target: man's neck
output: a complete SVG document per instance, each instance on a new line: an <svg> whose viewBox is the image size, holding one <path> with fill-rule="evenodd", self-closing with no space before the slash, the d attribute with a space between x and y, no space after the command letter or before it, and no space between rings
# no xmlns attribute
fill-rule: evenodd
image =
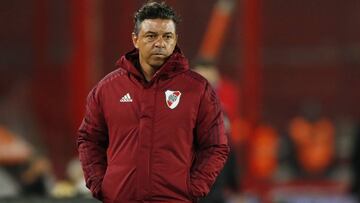
<svg viewBox="0 0 360 203"><path fill-rule="evenodd" d="M140 61L141 70L146 80L149 81L151 80L156 71L156 69L147 64L142 64Z"/></svg>

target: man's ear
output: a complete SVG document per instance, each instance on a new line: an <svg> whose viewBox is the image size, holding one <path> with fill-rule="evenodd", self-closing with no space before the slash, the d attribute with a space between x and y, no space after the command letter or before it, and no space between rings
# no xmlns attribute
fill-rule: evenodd
<svg viewBox="0 0 360 203"><path fill-rule="evenodd" d="M132 41L135 48L138 48L138 38L137 34L133 32L132 35Z"/></svg>

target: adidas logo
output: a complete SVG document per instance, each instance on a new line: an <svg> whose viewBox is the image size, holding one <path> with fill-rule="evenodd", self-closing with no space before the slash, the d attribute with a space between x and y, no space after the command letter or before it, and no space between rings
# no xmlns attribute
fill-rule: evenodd
<svg viewBox="0 0 360 203"><path fill-rule="evenodd" d="M120 100L120 102L132 102L133 101L132 98L131 98L129 93L127 93L127 94L123 96Z"/></svg>

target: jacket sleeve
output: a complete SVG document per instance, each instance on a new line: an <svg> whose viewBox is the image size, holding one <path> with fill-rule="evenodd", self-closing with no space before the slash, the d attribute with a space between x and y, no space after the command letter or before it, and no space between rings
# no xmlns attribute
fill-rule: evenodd
<svg viewBox="0 0 360 203"><path fill-rule="evenodd" d="M214 91L208 83L202 97L198 113L195 138L196 154L191 171L190 184L190 191L193 197L203 197L207 195L216 178L222 169L227 159L230 149L229 149L227 137L225 133L222 111L221 110L220 103Z"/></svg>
<svg viewBox="0 0 360 203"><path fill-rule="evenodd" d="M107 166L106 150L108 146L108 132L101 106L99 96L99 92L97 86L88 95L84 119L81 124L78 131L78 136L77 143L80 161L82 166L85 178L86 185L90 190L95 198L102 200L101 190L101 186L102 182Z"/></svg>

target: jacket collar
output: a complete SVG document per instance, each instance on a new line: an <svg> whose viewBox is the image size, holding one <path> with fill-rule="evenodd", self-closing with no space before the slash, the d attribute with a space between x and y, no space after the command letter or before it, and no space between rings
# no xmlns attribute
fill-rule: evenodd
<svg viewBox="0 0 360 203"><path fill-rule="evenodd" d="M153 80L159 77L166 77L170 78L189 69L189 65L188 60L187 60L178 46L176 46L173 53L168 59L155 73L152 79ZM116 66L119 68L124 69L130 74L131 74L140 79L145 80L145 79L141 71L137 68L135 67L140 67L140 65L135 65L140 63L139 62L139 53L137 49L133 49L133 50L129 52L124 55L116 62Z"/></svg>

